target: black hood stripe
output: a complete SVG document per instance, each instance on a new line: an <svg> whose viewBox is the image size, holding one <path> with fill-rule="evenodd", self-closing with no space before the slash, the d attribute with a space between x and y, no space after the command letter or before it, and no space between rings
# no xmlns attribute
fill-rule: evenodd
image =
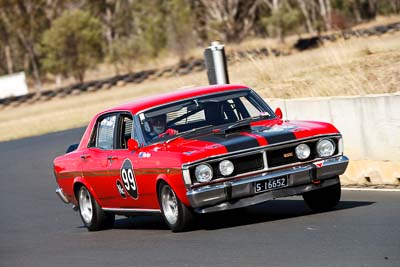
<svg viewBox="0 0 400 267"><path fill-rule="evenodd" d="M255 128L253 132L251 133L261 136L265 138L268 144L273 144L295 140L297 139L295 135L292 131L288 130L270 130L262 131L266 129L265 127L253 127Z"/></svg>
<svg viewBox="0 0 400 267"><path fill-rule="evenodd" d="M195 137L187 138L191 140L196 140L218 144L224 146L228 152L233 152L253 148L260 146L256 136L244 135L237 133L225 135L221 134L211 134ZM295 134L289 129L283 129L271 130L271 128L260 126L262 127L252 127L252 131L251 134L263 137L266 140L267 144L273 144L295 140L296 140Z"/></svg>
<svg viewBox="0 0 400 267"><path fill-rule="evenodd" d="M210 142L222 145L230 152L238 151L246 149L253 148L259 146L259 144L256 138L248 136L237 134L232 134L228 135L211 135L201 136L193 139L201 141Z"/></svg>

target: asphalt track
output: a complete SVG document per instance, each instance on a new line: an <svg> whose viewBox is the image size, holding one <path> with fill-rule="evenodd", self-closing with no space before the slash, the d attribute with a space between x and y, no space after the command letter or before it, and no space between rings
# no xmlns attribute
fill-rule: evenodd
<svg viewBox="0 0 400 267"><path fill-rule="evenodd" d="M113 230L90 233L83 227L78 214L59 200L55 193L56 184L52 172L52 160L55 156L63 153L69 144L79 142L84 129L76 129L67 131L9 142L0 143L0 266L325 266L400 266L400 192L343 191L341 204L333 211L314 215L304 204L301 198L296 197L274 201L242 210L199 217L193 231L176 234L170 232L160 217L138 217L132 218L118 217Z"/></svg>

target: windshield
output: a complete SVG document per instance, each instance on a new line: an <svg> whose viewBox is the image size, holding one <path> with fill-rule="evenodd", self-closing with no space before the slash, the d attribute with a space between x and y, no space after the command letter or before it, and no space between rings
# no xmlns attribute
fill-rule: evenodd
<svg viewBox="0 0 400 267"><path fill-rule="evenodd" d="M146 142L151 143L167 140L186 133L196 131L196 129L207 129L215 127L220 127L224 125L231 125L244 119L249 120L256 118L270 119L275 117L275 115L266 103L252 90L246 89L247 90L234 91L202 96L173 103L164 105L147 111L139 115L141 126Z"/></svg>

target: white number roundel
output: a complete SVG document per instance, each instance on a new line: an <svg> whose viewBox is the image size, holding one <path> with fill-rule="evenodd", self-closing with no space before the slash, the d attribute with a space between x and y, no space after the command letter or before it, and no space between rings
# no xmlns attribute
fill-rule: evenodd
<svg viewBox="0 0 400 267"><path fill-rule="evenodd" d="M129 195L133 198L136 199L138 198L138 193L135 176L134 177L133 167L131 161L128 159L126 159L123 164L120 171L120 175L124 186Z"/></svg>

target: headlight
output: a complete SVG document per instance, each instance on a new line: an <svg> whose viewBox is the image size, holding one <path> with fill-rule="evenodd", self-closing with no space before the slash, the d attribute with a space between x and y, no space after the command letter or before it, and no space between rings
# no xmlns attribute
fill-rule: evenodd
<svg viewBox="0 0 400 267"><path fill-rule="evenodd" d="M320 157L328 157L333 155L335 151L335 145L332 141L327 139L323 139L318 142L316 148L317 152Z"/></svg>
<svg viewBox="0 0 400 267"><path fill-rule="evenodd" d="M213 178L213 174L212 170L210 166L206 164L200 164L202 165L198 165L195 169L195 176L198 182L208 182Z"/></svg>
<svg viewBox="0 0 400 267"><path fill-rule="evenodd" d="M220 173L224 176L227 176L232 174L234 170L234 166L232 162L228 160L224 160L219 163L219 169Z"/></svg>
<svg viewBox="0 0 400 267"><path fill-rule="evenodd" d="M306 144L299 144L295 149L296 155L299 159L303 160L308 158L310 155L310 151L311 153L309 146Z"/></svg>

